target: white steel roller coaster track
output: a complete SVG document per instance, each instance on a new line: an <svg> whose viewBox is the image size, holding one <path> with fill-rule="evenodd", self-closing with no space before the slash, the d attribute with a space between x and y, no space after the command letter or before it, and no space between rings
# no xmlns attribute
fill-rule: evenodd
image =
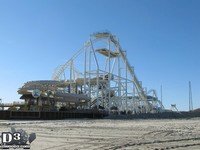
<svg viewBox="0 0 200 150"><path fill-rule="evenodd" d="M139 97L141 101L146 101L146 105L148 109L151 109L149 104L147 100L147 96L143 89L143 88L136 76L134 70L131 66L127 58L118 41L115 36L108 32L102 32L98 33L92 34L90 40L86 42L84 46L79 50L77 52L74 56L63 65L62 65L58 68L57 69L54 73L52 77L53 80L58 80L60 79L62 74L63 74L65 70L76 57L86 48L93 46L92 44L102 39L108 39L114 44L117 49L116 51L118 52L125 64L128 71L132 78L132 80L135 86Z"/></svg>

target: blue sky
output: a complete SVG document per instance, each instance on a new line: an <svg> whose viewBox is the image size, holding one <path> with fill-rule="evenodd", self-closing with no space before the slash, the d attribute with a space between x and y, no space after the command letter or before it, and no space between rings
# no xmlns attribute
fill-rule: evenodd
<svg viewBox="0 0 200 150"><path fill-rule="evenodd" d="M51 79L52 73L57 66L67 61L75 51L79 49L88 38L90 34L97 31L108 30L119 37L122 48L127 51L130 62L135 68L136 73L139 79L143 81L144 86L149 88L155 88L160 96L160 85L163 84L163 99L165 107L170 108L170 104L176 103L179 110L188 110L188 81L192 81L192 87L194 108L200 107L200 68L200 1L196 0L98 0L28 0L30 1L22 0L0 0L0 77L0 97L5 102L11 102L20 98L17 92L18 88L25 82L31 80Z"/></svg>

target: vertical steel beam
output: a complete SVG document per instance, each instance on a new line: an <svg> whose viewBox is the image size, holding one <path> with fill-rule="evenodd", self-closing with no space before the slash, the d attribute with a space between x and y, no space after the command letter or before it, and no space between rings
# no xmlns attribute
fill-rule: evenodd
<svg viewBox="0 0 200 150"><path fill-rule="evenodd" d="M109 46L108 44L109 50L109 60L108 58L109 64L109 72L108 70L109 74L108 72L108 79L109 83L108 92L109 92L108 95L109 93L108 98L108 104L109 110L110 112L111 103L110 105L111 101L110 99L111 99L110 91L111 89L111 57L110 53L111 49L111 37L109 37L108 42Z"/></svg>
<svg viewBox="0 0 200 150"><path fill-rule="evenodd" d="M97 88L96 91L97 89L96 94L96 98L97 96L96 101L97 108L99 108L99 66L98 62L94 48L91 38L90 41L93 53L96 65L97 68L96 73L97 73L96 77L97 79L96 80L96 84L97 82L96 87Z"/></svg>
<svg viewBox="0 0 200 150"><path fill-rule="evenodd" d="M86 82L87 68L87 48L85 48L84 53L84 93L85 95L87 91L86 90Z"/></svg>
<svg viewBox="0 0 200 150"><path fill-rule="evenodd" d="M126 82L125 80L126 84L125 82L125 89L126 87L125 92L125 101L126 107L125 110L126 108L126 112L127 114L128 110L127 106L128 108L127 103L127 95L128 97L127 92L127 86L128 88L127 83L127 69L128 71L127 64L127 54L125 50L126 63L125 64L125 70L126 76L125 74L126 78Z"/></svg>
<svg viewBox="0 0 200 150"><path fill-rule="evenodd" d="M89 106L90 109L91 105L91 47L89 50L89 66L88 64L89 68L89 72L88 70L89 76L89 86L88 84L89 88L88 87L89 91L88 90L89 94L90 99Z"/></svg>

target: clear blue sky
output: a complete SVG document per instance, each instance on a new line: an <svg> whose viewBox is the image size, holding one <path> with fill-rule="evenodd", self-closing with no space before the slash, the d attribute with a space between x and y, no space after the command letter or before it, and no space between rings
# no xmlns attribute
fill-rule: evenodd
<svg viewBox="0 0 200 150"><path fill-rule="evenodd" d="M75 51L80 48L89 37L90 34L97 31L108 30L119 37L122 47L127 51L130 62L135 68L136 73L139 79L143 81L143 85L149 89L154 87L158 92L159 97L160 85L163 84L163 98L164 104L168 109L172 103L176 103L178 108L182 110L188 110L188 81L191 80L192 86L194 108L200 107L200 0L41 0L0 0L0 97L5 102L11 102L20 98L17 92L18 88L22 86L24 82L31 80L50 79L55 68L69 59Z"/></svg>

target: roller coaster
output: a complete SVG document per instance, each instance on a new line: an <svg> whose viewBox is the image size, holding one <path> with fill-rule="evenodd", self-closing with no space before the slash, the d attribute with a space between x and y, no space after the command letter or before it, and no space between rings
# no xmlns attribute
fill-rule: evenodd
<svg viewBox="0 0 200 150"><path fill-rule="evenodd" d="M51 80L27 81L17 92L21 95L20 99L24 100L23 102L3 103L0 98L0 119L55 119L78 118L103 118L111 114L115 114L110 116L120 117L120 115L114 115L117 114L122 114L122 116L133 118L182 118L199 117L200 115L199 110L186 112L179 112L175 104L171 104L171 110L165 109L157 95L156 90L152 89L148 90L142 86L142 82L138 80L133 67L130 64L127 57L127 53L122 48L117 37L109 32L98 32L90 35L89 39L83 45L67 62L57 67L53 73ZM132 115L123 115L125 114L134 114Z"/></svg>
<svg viewBox="0 0 200 150"><path fill-rule="evenodd" d="M89 40L84 43L83 47L76 52L67 62L62 65L58 66L53 73L52 80L63 82L67 85L63 90L67 93L72 93L77 95L82 94L88 97L87 108L92 108L96 107L98 109L102 108L111 111L120 111L138 113L160 112L165 109L161 102L158 98L155 90L150 90L148 91L143 88L141 83L138 79L135 73L134 69L130 64L127 58L127 53L122 48L117 37L109 32L98 32L91 35L90 36Z"/></svg>

